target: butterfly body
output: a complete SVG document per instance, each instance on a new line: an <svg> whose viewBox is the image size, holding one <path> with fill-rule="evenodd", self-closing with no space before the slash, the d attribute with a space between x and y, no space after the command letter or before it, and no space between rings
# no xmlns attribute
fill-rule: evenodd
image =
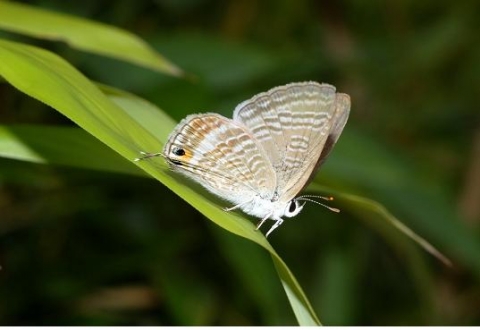
<svg viewBox="0 0 480 330"><path fill-rule="evenodd" d="M240 209L246 213L261 219L260 227L267 218L276 221L266 236L283 222L283 217L291 217L297 215L303 207L296 198L302 189L309 183L337 140L348 118L350 103L348 95L335 92L335 88L331 85L306 82L281 86L259 94L237 106L232 119L213 113L190 115L180 122L170 136L163 150L163 154L172 169L199 183L212 193L234 204L229 210Z"/></svg>

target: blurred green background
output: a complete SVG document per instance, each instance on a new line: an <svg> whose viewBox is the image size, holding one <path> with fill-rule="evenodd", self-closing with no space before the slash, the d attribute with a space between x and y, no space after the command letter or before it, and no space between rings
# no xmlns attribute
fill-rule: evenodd
<svg viewBox="0 0 480 330"><path fill-rule="evenodd" d="M311 80L330 83L352 97L352 112L342 137L319 175L319 182L337 191L357 194L377 201L453 260L454 268L448 268L421 250L419 265L409 262L374 230L360 207L331 202L343 212L337 215L311 204L297 217L286 221L269 239L300 282L322 322L327 325L480 325L480 33L478 1L300 1L210 0L67 1L25 1L35 6L114 25L139 35L163 55L195 77L186 79L168 77L128 64L73 50L63 44L32 39L2 32L2 36L47 48L61 55L91 79L134 93L152 102L178 120L191 113L213 111L230 117L235 105L257 93L288 82ZM297 323L266 251L219 228L154 180L109 173L26 163L2 157L0 166L0 321L4 325L293 325ZM73 125L64 117L6 84L0 84L0 120L2 124Z"/></svg>

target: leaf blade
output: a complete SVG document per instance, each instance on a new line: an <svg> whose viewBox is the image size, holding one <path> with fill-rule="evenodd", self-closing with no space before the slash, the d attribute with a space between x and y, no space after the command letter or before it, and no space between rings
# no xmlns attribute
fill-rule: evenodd
<svg viewBox="0 0 480 330"><path fill-rule="evenodd" d="M154 50L144 41L131 33L112 26L65 14L53 12L14 2L0 1L0 28L5 30L38 38L64 42L77 49L84 51L125 61L171 75L180 76L184 75L183 71Z"/></svg>
<svg viewBox="0 0 480 330"><path fill-rule="evenodd" d="M160 148L163 140L170 131L162 131L159 136L164 138L157 139L120 107L106 97L97 87L62 59L52 53L33 47L11 42L0 40L0 56L3 60L0 64L0 74L16 88L56 109L105 144L129 160L133 160L139 151ZM212 221L228 231L257 243L271 254L290 303L299 323L303 325L319 324L318 318L294 276L260 231L255 231L253 223L237 214L224 212L221 207L192 188L177 181L162 161L150 160L136 164L166 186ZM172 124L166 123L165 130Z"/></svg>

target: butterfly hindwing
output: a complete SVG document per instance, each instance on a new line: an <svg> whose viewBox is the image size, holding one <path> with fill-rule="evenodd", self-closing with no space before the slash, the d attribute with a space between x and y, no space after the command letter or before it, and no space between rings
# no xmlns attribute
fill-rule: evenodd
<svg viewBox="0 0 480 330"><path fill-rule="evenodd" d="M233 121L220 115L211 113L212 114L191 115L184 119L171 134L163 152L173 169L195 180L212 192L219 196L236 203L246 202L258 194L267 196L273 192L275 185L275 175L268 159L251 135L244 127Z"/></svg>

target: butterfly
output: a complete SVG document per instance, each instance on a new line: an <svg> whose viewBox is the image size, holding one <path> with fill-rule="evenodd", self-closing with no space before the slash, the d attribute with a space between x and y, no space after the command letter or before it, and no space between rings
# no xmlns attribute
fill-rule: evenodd
<svg viewBox="0 0 480 330"><path fill-rule="evenodd" d="M337 212L339 210L309 199L309 197L331 198L310 195L298 196L314 177L319 167L323 164L342 132L350 113L350 98L347 94L337 93L335 87L329 84L313 82L289 83L256 95L235 107L232 120L216 113L193 114L188 116L179 123L170 135L162 153L144 153L138 160L158 156L163 156L172 169L197 182L212 193L234 204L225 211L239 209L248 214L261 219L257 226L258 230L267 219L276 221L267 232L266 237L283 223L283 217L295 217L303 208L306 201L317 203Z"/></svg>

